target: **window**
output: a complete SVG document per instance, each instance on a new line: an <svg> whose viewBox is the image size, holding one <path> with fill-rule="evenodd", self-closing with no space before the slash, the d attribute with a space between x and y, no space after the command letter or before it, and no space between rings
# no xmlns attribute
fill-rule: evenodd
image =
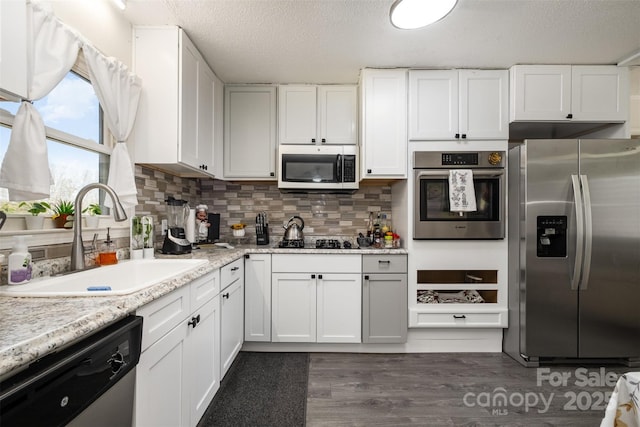
<svg viewBox="0 0 640 427"><path fill-rule="evenodd" d="M97 98L90 82L75 71L70 71L64 79L44 98L34 102L43 119L46 128L49 163L54 182L51 188L49 201L69 200L73 201L79 189L92 182L107 182L110 149L104 145L104 132L102 126L102 112ZM3 160L9 144L11 125L20 103L3 101L0 104L0 162ZM9 202L7 188L0 188L0 209L10 212L19 212L18 208L19 202ZM90 191L85 198L83 206L93 203L103 204L104 196L103 191Z"/></svg>

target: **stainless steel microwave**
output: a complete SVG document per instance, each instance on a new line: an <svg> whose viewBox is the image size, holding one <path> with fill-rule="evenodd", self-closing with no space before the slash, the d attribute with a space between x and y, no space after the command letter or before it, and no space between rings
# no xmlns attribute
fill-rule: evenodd
<svg viewBox="0 0 640 427"><path fill-rule="evenodd" d="M324 191L322 192L353 192L359 188L359 171L356 145L325 146L307 145L280 145L279 150L278 188L282 191L291 192Z"/></svg>

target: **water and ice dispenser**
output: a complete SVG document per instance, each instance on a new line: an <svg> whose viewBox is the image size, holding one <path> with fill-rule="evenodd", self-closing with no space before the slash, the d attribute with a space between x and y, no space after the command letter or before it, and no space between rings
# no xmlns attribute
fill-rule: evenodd
<svg viewBox="0 0 640 427"><path fill-rule="evenodd" d="M567 216L537 216L537 257L567 257Z"/></svg>

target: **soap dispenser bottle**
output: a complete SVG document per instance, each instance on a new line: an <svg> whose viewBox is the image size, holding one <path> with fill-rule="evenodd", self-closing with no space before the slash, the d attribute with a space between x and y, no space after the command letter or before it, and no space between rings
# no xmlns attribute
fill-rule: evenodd
<svg viewBox="0 0 640 427"><path fill-rule="evenodd" d="M110 237L110 228L107 228L107 239L102 245L99 252L98 261L99 265L110 265L118 263L115 245Z"/></svg>
<svg viewBox="0 0 640 427"><path fill-rule="evenodd" d="M32 273L32 256L28 251L25 239L26 236L15 236L15 239L12 253L8 256L8 285L16 285L26 283L30 281Z"/></svg>

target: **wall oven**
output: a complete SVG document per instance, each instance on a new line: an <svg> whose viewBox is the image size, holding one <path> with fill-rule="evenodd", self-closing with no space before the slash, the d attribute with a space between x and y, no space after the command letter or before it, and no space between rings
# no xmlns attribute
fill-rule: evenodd
<svg viewBox="0 0 640 427"><path fill-rule="evenodd" d="M504 239L505 230L505 151L482 151L480 152L414 152L413 162L414 174L414 210L413 221L414 239ZM473 184L477 210L472 212L451 212L449 200L449 173L455 169L470 169L473 177Z"/></svg>
<svg viewBox="0 0 640 427"><path fill-rule="evenodd" d="M279 145L279 172L278 187L281 191L296 192L318 191L329 192L353 192L359 188L357 150L357 145L329 146L303 145Z"/></svg>

